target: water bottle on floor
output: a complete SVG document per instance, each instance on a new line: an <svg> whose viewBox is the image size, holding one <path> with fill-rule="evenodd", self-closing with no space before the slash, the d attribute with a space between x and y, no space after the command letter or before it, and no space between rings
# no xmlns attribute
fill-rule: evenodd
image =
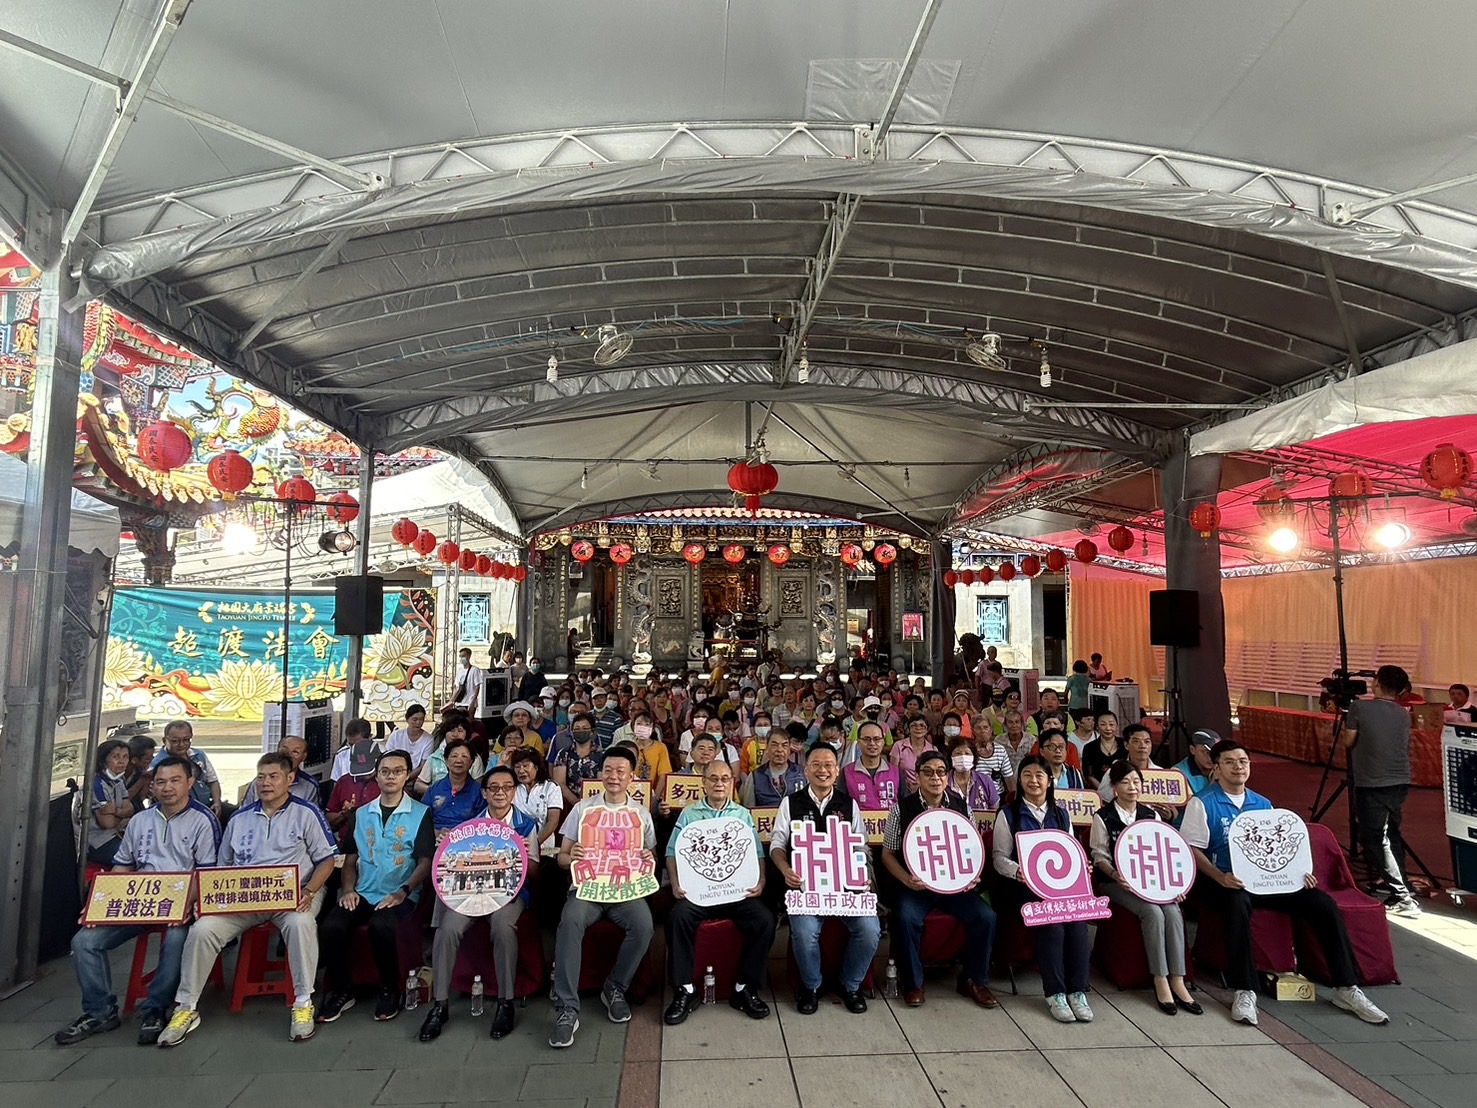
<svg viewBox="0 0 1477 1108"><path fill-rule="evenodd" d="M889 958L886 967L882 995L886 999L895 999L899 998L898 973L894 958Z"/></svg>
<svg viewBox="0 0 1477 1108"><path fill-rule="evenodd" d="M412 970L407 976L405 990L404 1009L409 1012L418 1008L420 1001L420 982L419 975Z"/></svg>
<svg viewBox="0 0 1477 1108"><path fill-rule="evenodd" d="M702 1003L706 1005L716 1004L716 981L712 965L706 967L703 979L703 990Z"/></svg>
<svg viewBox="0 0 1477 1108"><path fill-rule="evenodd" d="M475 1017L483 1015L484 1011L484 985L481 975L475 975L471 991L471 997L470 1014Z"/></svg>

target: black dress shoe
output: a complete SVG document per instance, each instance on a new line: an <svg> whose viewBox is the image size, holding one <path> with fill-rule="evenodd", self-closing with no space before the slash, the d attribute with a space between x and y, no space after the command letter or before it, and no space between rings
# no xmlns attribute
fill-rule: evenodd
<svg viewBox="0 0 1477 1108"><path fill-rule="evenodd" d="M842 996L843 1002L848 1011L854 1014L864 1014L868 1009L867 1002L858 989L857 991L843 991Z"/></svg>
<svg viewBox="0 0 1477 1108"><path fill-rule="evenodd" d="M801 986L796 992L796 1005L798 1013L806 1015L815 1014L818 1010L818 995L816 991Z"/></svg>
<svg viewBox="0 0 1477 1108"><path fill-rule="evenodd" d="M418 1034L419 1041L426 1042L432 1041L438 1038L445 1024L449 1019L449 1004L445 1002L435 1002L431 1006Z"/></svg>
<svg viewBox="0 0 1477 1108"><path fill-rule="evenodd" d="M1174 1016L1179 1012L1175 1002L1158 1001L1156 997L1156 1004L1160 1011L1167 1015Z"/></svg>
<svg viewBox="0 0 1477 1108"><path fill-rule="evenodd" d="M700 1003L695 990L690 992L679 988L675 993L673 1000L664 1013L663 1018L664 1023L669 1026L675 1026L684 1022L689 1015L699 1007Z"/></svg>
<svg viewBox="0 0 1477 1108"><path fill-rule="evenodd" d="M514 1006L510 1000L500 1000L497 1003L490 1030L490 1037L495 1040L501 1039L513 1031L515 1024Z"/></svg>
<svg viewBox="0 0 1477 1108"><path fill-rule="evenodd" d="M768 1005L758 994L757 990L751 986L732 993L729 1000L730 1007L743 1013L752 1019L759 1020L767 1018L770 1014L770 1009Z"/></svg>
<svg viewBox="0 0 1477 1108"><path fill-rule="evenodd" d="M1181 1010L1193 1015L1202 1015L1204 1010L1198 1002L1193 1000L1187 1002L1176 997L1175 1002L1176 1006Z"/></svg>

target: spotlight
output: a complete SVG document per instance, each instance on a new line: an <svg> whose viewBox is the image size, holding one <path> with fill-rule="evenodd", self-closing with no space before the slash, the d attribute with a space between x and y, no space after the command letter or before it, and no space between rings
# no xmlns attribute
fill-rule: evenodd
<svg viewBox="0 0 1477 1108"><path fill-rule="evenodd" d="M556 353L551 352L547 361L547 368L546 381L550 384L557 384L559 377L558 371L559 361Z"/></svg>
<svg viewBox="0 0 1477 1108"><path fill-rule="evenodd" d="M259 546L259 538L252 527L236 522L230 522L225 525L222 531L221 540L222 549L226 554L236 556L255 553Z"/></svg>
<svg viewBox="0 0 1477 1108"><path fill-rule="evenodd" d="M1379 527L1374 536L1376 543L1388 550L1395 550L1409 542L1412 536L1410 528L1404 523L1392 520L1385 523Z"/></svg>
<svg viewBox="0 0 1477 1108"><path fill-rule="evenodd" d="M1052 378L1051 367L1049 363L1047 352L1043 349L1041 357L1039 383L1042 388L1049 388L1052 384Z"/></svg>
<svg viewBox="0 0 1477 1108"><path fill-rule="evenodd" d="M331 531L323 533L318 540L319 549L326 553L333 553L346 554L352 551L358 544L356 537L346 529L341 531Z"/></svg>
<svg viewBox="0 0 1477 1108"><path fill-rule="evenodd" d="M1291 528L1284 527L1274 530L1268 537L1268 544L1271 549L1282 554L1289 554L1297 550L1300 545L1300 538L1296 531Z"/></svg>

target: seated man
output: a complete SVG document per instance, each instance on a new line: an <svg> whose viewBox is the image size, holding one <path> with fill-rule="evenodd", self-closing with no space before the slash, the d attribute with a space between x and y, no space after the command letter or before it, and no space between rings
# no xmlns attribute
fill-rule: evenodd
<svg viewBox="0 0 1477 1108"><path fill-rule="evenodd" d="M224 947L256 924L275 923L285 942L294 992L288 1039L295 1042L311 1037L315 1030L312 996L318 961L317 915L324 898L324 887L335 868L336 853L333 835L321 810L291 795L292 761L285 754L273 753L258 758L256 779L259 801L239 810L227 826L217 861L222 866L294 866L298 867L300 899L295 911L259 912L209 916L198 920L190 929L183 952L180 985L176 998L177 1008L157 1042L163 1048L178 1046L201 1023L196 1006L213 964Z"/></svg>
<svg viewBox="0 0 1477 1108"><path fill-rule="evenodd" d="M1048 762L1053 779L1052 784L1055 789L1084 789L1085 784L1081 771L1068 764L1069 743L1065 734L1061 730L1053 729L1042 735L1038 745L1040 754Z"/></svg>
<svg viewBox="0 0 1477 1108"><path fill-rule="evenodd" d="M628 1022L632 1016L625 994L649 946L653 931L651 911L645 898L609 904L578 899L578 882L573 885L569 893L556 934L554 995L557 1015L549 1045L556 1048L572 1047L579 1024L580 1001L578 992L584 936L589 927L602 918L609 918L626 932L610 975L600 993L611 1022ZM607 751L601 770L602 794L583 800L570 811L560 830L562 844L558 860L560 867L569 870L585 856L586 848L580 839L586 813L617 815L619 823L641 828L640 851L654 863L655 828L648 808L632 800L628 793L635 774L637 755L631 748L620 744Z"/></svg>
<svg viewBox="0 0 1477 1108"><path fill-rule="evenodd" d="M154 806L142 809L130 820L116 854L111 872L180 873L215 864L221 831L213 814L190 795L196 765L188 759L168 755L153 769ZM83 999L84 1014L54 1036L57 1044L72 1045L92 1035L120 1027L120 1017L112 986L108 952L152 929L146 926L100 926L80 928L71 940L74 968ZM140 1013L139 1045L149 1045L157 1042L176 995L188 927L184 924L163 929L158 964Z"/></svg>
<svg viewBox="0 0 1477 1108"><path fill-rule="evenodd" d="M843 791L836 788L840 772L836 749L819 743L807 751L805 769L808 785L781 800L772 832L770 856L790 889L802 888L800 875L791 867L791 821L823 824L832 813L849 822L864 842L867 834L860 807ZM859 990L880 942L880 925L876 916L838 916L851 933L841 971L842 999L849 1012L860 1014L867 1011L867 1003ZM792 944L801 981L796 1010L806 1015L817 1013L819 991L822 985L820 934L824 916L793 914L789 916Z"/></svg>
<svg viewBox="0 0 1477 1108"><path fill-rule="evenodd" d="M215 768L206 754L192 746L193 736L193 727L188 721L176 720L165 725L163 736L165 750L155 756L151 769L156 768L163 758L170 755L187 758L195 764L196 771L192 786L192 796L211 811L222 823L229 813L223 814L221 786Z"/></svg>
<svg viewBox="0 0 1477 1108"><path fill-rule="evenodd" d="M1217 775L1216 781L1188 802L1180 830L1195 852L1199 875L1198 894L1224 919L1229 966L1225 975L1235 993L1231 1011L1232 1020L1257 1025L1256 979L1251 940L1251 914L1254 908L1275 911L1309 922L1322 946L1334 986L1332 1003L1371 1024L1388 1024L1388 1016L1373 1004L1357 985L1357 971L1347 930L1336 902L1317 887L1316 876L1308 874L1303 890L1279 895L1254 895L1246 891L1241 881L1232 873L1228 831L1233 820L1243 812L1272 809L1271 801L1247 788L1252 766L1247 750L1236 740L1221 740L1210 751Z"/></svg>
<svg viewBox="0 0 1477 1108"><path fill-rule="evenodd" d="M860 756L844 768L842 787L863 809L879 810L891 808L902 795L902 780L900 770L884 757L886 734L880 722L868 721L858 728L857 748Z"/></svg>
<svg viewBox="0 0 1477 1108"><path fill-rule="evenodd" d="M1214 744L1221 741L1218 732L1208 729L1199 729L1192 734L1189 741L1189 751L1186 758L1172 767L1183 773L1189 782L1190 792L1192 796L1204 790L1210 783L1210 777L1213 766L1210 756L1210 751Z"/></svg>
<svg viewBox="0 0 1477 1108"><path fill-rule="evenodd" d="M350 946L352 930L367 923L368 936L379 977L379 993L374 1017L378 1022L394 1019L402 1006L398 931L401 921L415 909L421 887L429 874L435 847L430 808L409 796L408 790L411 754L399 749L381 752L376 771L380 792L376 801L353 810L346 830L340 894L336 905L319 922L319 947L325 951L327 996L317 1018L320 1023L333 1022L354 1003Z"/></svg>
<svg viewBox="0 0 1477 1108"><path fill-rule="evenodd" d="M978 878L965 890L947 895L930 891L911 870L902 850L908 827L927 809L946 807L969 819L971 813L964 799L948 789L948 762L943 754L928 750L917 761L919 789L891 806L883 833L883 864L899 884L895 913L897 931L893 944L904 972L904 1002L910 1007L920 1007L925 1001L921 947L925 917L935 908L962 922L968 935L963 971L958 978L957 991L985 1009L999 1006L987 983L996 924L995 912L979 896Z"/></svg>
<svg viewBox="0 0 1477 1108"><path fill-rule="evenodd" d="M299 736L285 736L279 743L277 752L285 754L291 759L294 768L292 784L289 789L291 795L319 807L321 794L318 781L304 772L302 768L308 753L307 741ZM256 803L258 798L254 780L247 787L242 799L241 807Z"/></svg>
<svg viewBox="0 0 1477 1108"><path fill-rule="evenodd" d="M334 761L337 767L341 760L345 771L335 779L335 784L326 809L326 815L330 828L338 835L341 846L344 842L355 810L378 797L377 766L379 756L384 749L370 737L371 724L365 719L352 719L345 727L345 744Z"/></svg>
<svg viewBox="0 0 1477 1108"><path fill-rule="evenodd" d="M776 930L776 919L760 898L764 889L764 874L761 868L758 884L743 899L722 905L698 906L689 901L679 882L675 854L677 837L685 827L697 821L720 818L736 819L751 828L760 858L763 849L750 811L732 801L733 771L726 761L713 760L706 765L703 778L704 800L687 806L679 817L666 849L668 877L674 900L668 919L674 999L664 1015L666 1025L680 1025L701 1003L694 986L694 950L698 927L706 920L732 920L741 932L742 946L736 981L729 1004L754 1019L765 1019L771 1011L759 995L765 981L766 963Z"/></svg>
<svg viewBox="0 0 1477 1108"><path fill-rule="evenodd" d="M749 808L776 808L784 797L804 784L805 778L802 770L790 761L790 736L786 730L775 730L766 736L765 759L745 780L743 787L743 801Z"/></svg>

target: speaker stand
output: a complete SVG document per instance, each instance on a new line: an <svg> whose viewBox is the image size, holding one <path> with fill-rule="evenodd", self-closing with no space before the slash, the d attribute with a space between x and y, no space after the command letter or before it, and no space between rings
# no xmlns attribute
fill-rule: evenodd
<svg viewBox="0 0 1477 1108"><path fill-rule="evenodd" d="M1165 711L1167 720L1163 736L1157 751L1159 764L1167 768L1174 765L1188 755L1190 736L1183 717L1182 693L1178 683L1178 646L1167 646L1168 687L1163 690L1166 698Z"/></svg>

